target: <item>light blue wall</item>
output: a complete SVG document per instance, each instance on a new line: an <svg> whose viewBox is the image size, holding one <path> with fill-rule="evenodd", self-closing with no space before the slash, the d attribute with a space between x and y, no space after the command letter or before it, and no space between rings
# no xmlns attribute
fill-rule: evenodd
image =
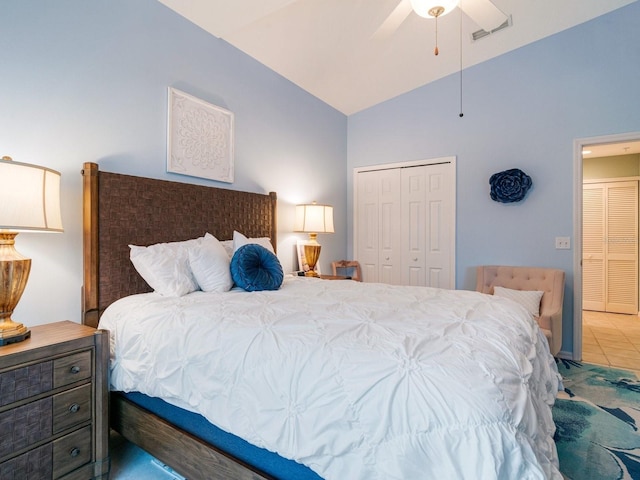
<svg viewBox="0 0 640 480"><path fill-rule="evenodd" d="M2 31L0 38L0 155L10 155L17 161L44 165L62 172L63 234L19 234L16 248L33 260L31 277L13 318L30 326L65 319L80 321L80 291L82 280L81 166L86 161L98 162L103 170L260 192L277 191L279 196L279 256L286 272L295 268L294 243L304 235L292 233L294 203L317 201L335 205L336 234L320 236L323 247L321 265L326 271L330 259L344 257L346 250L346 117L221 40L213 37L154 0L3 0L0 4ZM167 86L172 86L235 112L235 183L229 185L165 173Z"/></svg>
<svg viewBox="0 0 640 480"><path fill-rule="evenodd" d="M348 121L348 212L352 206L352 169L356 167L454 155L457 159L457 288L475 289L475 267L480 264L536 265L560 268L567 272L563 334L563 351L573 351L573 250L555 250L555 236L573 236L574 139L604 135L640 131L640 3L636 3L464 71L464 118L459 118L459 76L453 75L351 116ZM492 173L516 167L531 175L534 185L524 202L516 204L500 204L490 200L488 180Z"/></svg>
<svg viewBox="0 0 640 480"><path fill-rule="evenodd" d="M329 259L346 256L351 246L352 171L353 167L453 155L457 155L457 287L473 289L476 265L487 263L534 264L560 267L568 272L565 309L564 351L572 348L573 251L555 251L554 236L573 236L573 139L640 130L640 3L635 3L593 21L464 71L464 118L459 119L458 76L451 76L350 117L344 116L224 42L209 35L154 0L3 0L0 5L3 30L0 36L0 155L11 155L16 160L49 166L62 172L64 235L19 234L17 249L33 260L32 275L14 317L30 326L65 319L79 321L82 276L81 239L81 164L95 160L106 170L262 192L273 190L279 193L279 255L286 270L295 267L293 246L299 235L292 234L293 204L314 199L335 205L336 234L322 236L322 266L326 271ZM229 186L165 173L166 88L171 85L236 113L236 182ZM488 198L488 178L493 172L519 166L533 177L534 186L523 204L499 205Z"/></svg>

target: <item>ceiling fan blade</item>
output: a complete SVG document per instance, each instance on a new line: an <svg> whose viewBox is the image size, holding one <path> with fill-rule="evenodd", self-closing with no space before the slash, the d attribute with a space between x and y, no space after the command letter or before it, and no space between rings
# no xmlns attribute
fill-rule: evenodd
<svg viewBox="0 0 640 480"><path fill-rule="evenodd" d="M372 36L375 39L383 39L388 37L394 33L406 19L412 11L410 0L400 0L397 6L380 26Z"/></svg>
<svg viewBox="0 0 640 480"><path fill-rule="evenodd" d="M458 6L476 23L483 29L488 32L489 32L496 28L505 22L509 18L489 0L462 0Z"/></svg>

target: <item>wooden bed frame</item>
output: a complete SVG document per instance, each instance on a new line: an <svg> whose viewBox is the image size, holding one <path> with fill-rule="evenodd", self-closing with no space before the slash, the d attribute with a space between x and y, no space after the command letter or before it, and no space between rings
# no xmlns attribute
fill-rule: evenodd
<svg viewBox="0 0 640 480"><path fill-rule="evenodd" d="M152 291L136 272L129 259L129 244L142 245L185 240L203 236L207 231L221 240L231 239L234 229L250 237L270 237L275 249L277 224L276 210L277 196L273 191L267 195L104 172L100 172L97 163L85 163L83 167L83 244L84 278L82 302L82 322L95 328L104 309L114 301L128 295ZM201 440L129 401L113 391L110 397L110 425L126 439L139 446L190 480L255 480L272 478Z"/></svg>

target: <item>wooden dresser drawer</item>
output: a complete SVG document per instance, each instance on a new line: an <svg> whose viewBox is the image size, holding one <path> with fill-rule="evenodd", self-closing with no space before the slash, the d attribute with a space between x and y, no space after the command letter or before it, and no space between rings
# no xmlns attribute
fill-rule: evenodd
<svg viewBox="0 0 640 480"><path fill-rule="evenodd" d="M91 427L88 426L54 441L53 444L53 478L55 479L87 463L91 460L92 443L91 436Z"/></svg>
<svg viewBox="0 0 640 480"><path fill-rule="evenodd" d="M91 419L91 385L87 384L62 393L58 394L53 397L53 433L56 434L83 422Z"/></svg>
<svg viewBox="0 0 640 480"><path fill-rule="evenodd" d="M79 430L20 455L0 464L0 480L45 480L56 479L91 461L92 442L91 437L91 426Z"/></svg>
<svg viewBox="0 0 640 480"><path fill-rule="evenodd" d="M4 412L0 413L0 458L4 457L48 438L53 434L60 433L84 422L91 420L91 408L92 388L90 383L67 391L32 402Z"/></svg>
<svg viewBox="0 0 640 480"><path fill-rule="evenodd" d="M52 443L48 443L44 445L20 455L0 464L0 479L5 480L40 480L51 479L53 471L52 457L53 447Z"/></svg>
<svg viewBox="0 0 640 480"><path fill-rule="evenodd" d="M85 351L79 353L19 368L0 373L0 407L70 384L86 379L90 379L92 374L91 351Z"/></svg>
<svg viewBox="0 0 640 480"><path fill-rule="evenodd" d="M53 385L55 389L81 380L90 378L92 370L91 355L91 351L86 351L53 360Z"/></svg>
<svg viewBox="0 0 640 480"><path fill-rule="evenodd" d="M43 399L20 406L16 408L0 413L0 459L13 453L47 439L51 436L52 430L52 397L45 397ZM0 476L0 480L4 478Z"/></svg>
<svg viewBox="0 0 640 480"><path fill-rule="evenodd" d="M53 389L52 376L53 361L46 361L37 364L13 369L0 374L0 406L7 405Z"/></svg>

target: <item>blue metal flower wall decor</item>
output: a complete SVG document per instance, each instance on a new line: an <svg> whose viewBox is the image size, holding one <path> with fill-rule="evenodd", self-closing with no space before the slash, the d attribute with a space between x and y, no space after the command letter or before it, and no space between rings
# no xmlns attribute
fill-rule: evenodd
<svg viewBox="0 0 640 480"><path fill-rule="evenodd" d="M533 184L531 178L519 169L511 169L493 174L490 178L489 182L491 187L490 196L492 200L505 203L517 202L523 200L527 192Z"/></svg>

